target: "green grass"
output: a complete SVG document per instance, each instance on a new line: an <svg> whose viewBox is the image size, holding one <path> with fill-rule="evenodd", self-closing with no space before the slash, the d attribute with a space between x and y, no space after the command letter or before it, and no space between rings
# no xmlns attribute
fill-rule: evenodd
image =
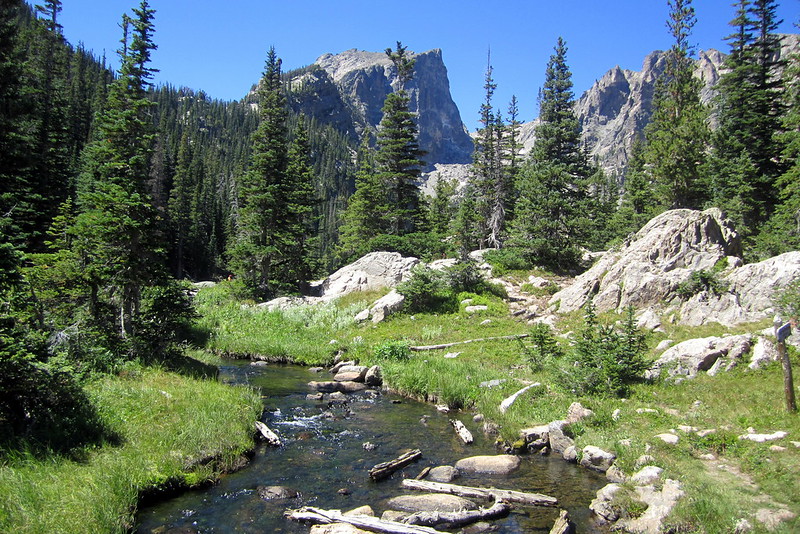
<svg viewBox="0 0 800 534"><path fill-rule="evenodd" d="M254 392L246 388L226 386L211 380L197 380L154 369L130 369L124 376L104 376L87 385L88 393L99 410L104 426L118 438L76 453L73 457L35 455L24 452L6 453L0 465L0 532L31 533L86 533L125 532L131 529L138 499L142 493L177 486L193 486L211 480L232 466L244 453L252 448L252 423L260 415L261 401Z"/></svg>

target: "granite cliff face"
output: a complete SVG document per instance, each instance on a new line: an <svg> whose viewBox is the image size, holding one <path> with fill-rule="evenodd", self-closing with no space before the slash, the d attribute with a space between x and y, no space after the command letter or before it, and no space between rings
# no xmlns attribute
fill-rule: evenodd
<svg viewBox="0 0 800 534"><path fill-rule="evenodd" d="M626 167L634 139L641 134L651 118L653 97L656 81L665 68L666 52L656 51L645 57L641 71L624 70L618 66L611 69L576 101L575 109L583 130L583 137L591 155L598 158L602 167L611 174L621 175ZM716 50L699 51L695 64L695 76L702 80L701 100L709 102L715 93L714 88L723 72L722 65L726 55ZM800 34L783 35L781 57L786 57L800 50ZM522 125L521 136L526 153L533 146L536 121Z"/></svg>
<svg viewBox="0 0 800 534"><path fill-rule="evenodd" d="M324 123L332 124L355 139L360 137L367 131L375 131L382 117L381 109L385 99L397 84L397 76L391 62L384 53L366 52L353 49L337 54L321 55L312 66L292 73L290 81L290 104L295 111L301 111ZM421 148L427 152L425 159L431 169L436 163L443 164L467 163L471 161L472 142L461 120L459 111L451 97L448 77L440 49L412 55L416 60L413 79L406 88L409 94L411 110L418 113Z"/></svg>

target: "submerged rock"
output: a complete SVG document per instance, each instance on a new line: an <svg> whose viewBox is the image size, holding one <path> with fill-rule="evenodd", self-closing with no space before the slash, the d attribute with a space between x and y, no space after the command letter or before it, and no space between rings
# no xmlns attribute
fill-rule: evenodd
<svg viewBox="0 0 800 534"><path fill-rule="evenodd" d="M420 495L405 495L392 498L386 501L386 507L390 509L406 512L454 512L477 509L477 505L472 501L458 496L443 494L422 494Z"/></svg>

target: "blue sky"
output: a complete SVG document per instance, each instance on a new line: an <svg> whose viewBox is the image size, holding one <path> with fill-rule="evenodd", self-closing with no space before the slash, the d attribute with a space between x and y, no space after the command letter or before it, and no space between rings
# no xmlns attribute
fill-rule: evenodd
<svg viewBox="0 0 800 534"><path fill-rule="evenodd" d="M569 49L567 57L577 97L614 65L638 71L648 52L667 48L672 44L665 26L668 10L666 0L544 0L510 1L441 0L387 2L380 0L150 0L155 16L157 50L153 55L153 67L160 69L156 82L201 89L216 99L240 99L261 76L268 47L274 46L286 70L311 64L323 53L336 53L352 48L379 52L399 41L415 52L442 48L453 97L468 128L476 128L487 58L490 47L496 84L495 105L504 111L512 95L518 96L522 121L532 120L537 114L536 94L543 81L545 66L558 36L563 36ZM138 0L63 0L61 19L67 39L116 61L122 15L138 4ZM697 22L691 39L699 49L715 48L727 52L723 38L731 32L727 23L735 15L730 0L695 0ZM800 0L781 0L778 13L783 20L782 32L798 32L794 24L800 21Z"/></svg>

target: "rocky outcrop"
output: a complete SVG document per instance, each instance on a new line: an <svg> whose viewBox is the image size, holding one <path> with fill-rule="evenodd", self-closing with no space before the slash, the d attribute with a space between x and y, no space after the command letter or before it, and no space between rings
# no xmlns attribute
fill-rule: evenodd
<svg viewBox="0 0 800 534"><path fill-rule="evenodd" d="M316 291L323 300L329 301L355 291L366 291L394 287L409 276L412 268L419 264L419 259L411 257L404 257L396 252L373 252L364 256L353 263L341 268L322 281L314 285Z"/></svg>
<svg viewBox="0 0 800 534"><path fill-rule="evenodd" d="M800 279L800 251L793 251L756 263L736 267L720 279L726 290L720 294L715 294L705 291L694 296L681 306L681 323L691 326L698 326L711 322L716 322L726 326L731 326L745 322L751 322L771 317L775 312L775 295L795 280Z"/></svg>
<svg viewBox="0 0 800 534"><path fill-rule="evenodd" d="M752 339L750 335L738 335L734 336L712 337L688 340L678 344L668 349L657 359L646 373L647 378L656 378L666 371L670 377L687 378L692 378L702 371L706 371L712 374L721 369L729 369L738 364L745 354L749 352L752 345Z"/></svg>
<svg viewBox="0 0 800 534"><path fill-rule="evenodd" d="M367 132L375 132L382 117L382 107L386 97L397 85L397 72L384 52L369 52L352 49L336 54L325 54L319 57L313 66L291 73L289 102L295 112L302 112L349 135L355 140ZM460 113L451 96L447 71L440 49L410 55L415 59L414 76L406 88L409 94L411 111L418 113L419 139L420 147L427 152L425 159L431 169L435 163L450 164L463 164L471 162L472 142L462 122Z"/></svg>
<svg viewBox="0 0 800 534"><path fill-rule="evenodd" d="M741 243L729 220L725 219L720 210L713 208L703 212L683 209L664 212L650 221L626 243L604 255L588 271L576 278L572 285L554 294L550 301L550 305L557 305L559 313L578 310L591 300L600 311L633 306L638 309L660 305L674 299L677 287L690 278L692 271L712 269L719 261L731 256L738 257L741 253Z"/></svg>
<svg viewBox="0 0 800 534"><path fill-rule="evenodd" d="M616 454L605 451L595 446L589 446L583 447L580 465L586 468L603 473L605 473L611 466L616 458Z"/></svg>

